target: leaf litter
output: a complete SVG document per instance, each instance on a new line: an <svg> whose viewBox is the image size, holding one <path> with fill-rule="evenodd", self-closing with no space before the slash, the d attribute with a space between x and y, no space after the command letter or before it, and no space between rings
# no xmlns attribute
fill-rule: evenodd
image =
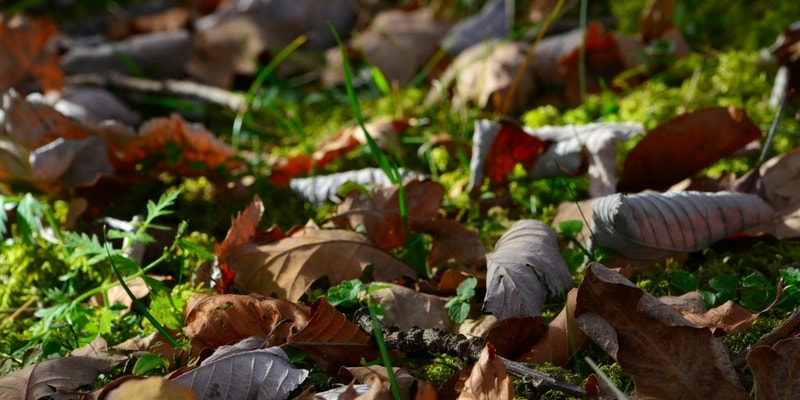
<svg viewBox="0 0 800 400"><path fill-rule="evenodd" d="M2 245L13 249L17 238L58 248L78 236L61 232L49 206L15 197L25 189L78 204L70 226L98 228L96 220L126 201L125 195L165 190L164 182L209 182L195 187L188 183L174 213L202 220L191 208L200 197L217 203L203 215L217 220L242 209L225 234L185 236L185 225L161 257L124 260L126 289L135 288L151 309L163 306L165 295L184 324L155 334L121 337L113 332L144 311L85 299L113 300L121 283L102 279L85 295L46 287L2 324L10 324L36 302L35 314L53 333L68 325L72 336L40 332L3 363L2 387L8 398L76 398L86 395L107 399L146 396L177 398L278 398L324 396L335 398L389 398L399 388L404 398L511 398L525 390L583 396L582 384L528 368L548 364L580 368L580 353L592 347L633 379L633 396L665 398L750 398L738 375L745 364L752 372L754 398L789 397L796 391L796 317L792 317L739 354L731 354L722 339L744 334L779 307L794 306L796 260L782 257L783 281L766 310L751 310L738 305L768 271L762 266L732 289L708 282L715 293L696 283L681 296L655 298L624 277L643 273L642 264L669 274L685 260L743 238L761 243L798 237L795 149L758 166L754 193L736 193L737 186L717 181L717 193L690 191L648 192L644 189L662 190L747 152L762 135L763 110L752 104L702 104L685 95L680 113L661 120L623 119L611 103L591 118L565 113L554 120L537 107L545 123L525 127L513 121L516 114L541 104L579 104L591 115L591 95L612 96L627 86L658 82L656 73L688 54L688 46L673 22L673 2L652 2L642 13L639 36L621 35L597 23L548 35L540 43L524 36L508 42L501 34L505 3L497 0L464 25L442 17L442 9L410 5L393 9L279 2L204 2L198 23L189 30L190 10L183 6L109 25L109 39L91 43L71 38L54 47L57 24L22 14L0 18L0 86L3 91L0 138L0 231L10 237ZM203 83L180 81L186 92L211 104L232 104L238 80L255 76L254 59L271 59L300 34L310 32L305 45L275 69L253 109L269 107L282 130L297 122L299 110L281 80L321 75L323 83L353 85L352 78L338 74L345 62L325 20L348 38L346 61L370 64L356 79L360 89L377 90L393 110L370 116L366 130L351 123L312 145L297 128L291 138L260 137L258 117L247 116L244 131L233 133L191 122L201 114L129 109L139 93L154 92L136 85L156 79L191 77ZM82 240L76 252L44 261L31 279L64 261L89 264L98 271L74 270L49 277L53 281L103 276L99 240ZM794 99L796 30L789 27L773 48L778 64L791 78L777 89ZM327 214L298 227L262 229L292 200ZM377 305L384 314L371 321L363 309L329 304L325 290L361 280L349 303ZM121 214L134 228L115 236L144 243L162 226ZM104 86L96 75L132 72L147 77L90 93L74 82ZM126 360L142 369L148 356L159 357L162 365L143 380L111 370ZM381 168L354 169L370 143L392 160ZM461 358L431 386L433 364L403 360L429 360L432 354ZM449 113L443 132L430 132L431 144L412 151L419 133L443 112ZM166 260L179 280L159 283L144 273ZM555 193L566 185L569 203L542 205L537 188ZM404 84L419 85L420 71L438 78L424 103L422 90L406 91ZM328 395L312 371L353 384ZM394 368L377 367L383 356L374 329L382 330ZM304 105L315 108L337 89L304 95ZM202 266L189 265L193 256L216 245L212 259ZM107 351L103 337L114 337L123 356ZM475 24L493 25L490 33L451 38L476 31ZM409 119L408 100L429 108ZM541 21L546 4L530 8L531 19ZM300 141L303 152L283 151L279 146ZM148 205L148 219L172 214ZM474 121L472 149L462 131ZM467 315L463 324L453 320L451 306ZM184 348L166 344L169 335L181 338ZM2 263L20 265L11 257L0 247ZM576 211L578 196L595 198ZM200 287L181 286L191 273ZM703 85L698 66L691 85ZM577 196L569 182L584 184ZM80 351L62 352L88 342ZM492 251L485 246L499 236Z"/></svg>

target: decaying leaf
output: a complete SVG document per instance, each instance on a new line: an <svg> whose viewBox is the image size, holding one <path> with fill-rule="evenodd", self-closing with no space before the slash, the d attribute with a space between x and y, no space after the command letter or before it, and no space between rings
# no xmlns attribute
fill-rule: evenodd
<svg viewBox="0 0 800 400"><path fill-rule="evenodd" d="M57 26L49 20L33 18L20 14L11 17L7 15L0 15L0 93L12 88L28 91L32 79L36 85L41 86L41 92L61 89L64 83L64 77L55 47L50 45L51 39L58 30Z"/></svg>
<svg viewBox="0 0 800 400"><path fill-rule="evenodd" d="M29 366L0 378L0 398L7 399L38 399L56 395L62 391L70 391L95 382L99 374L111 371L115 367L127 359L123 356L114 356L104 352L93 351L90 347L94 346L100 349L105 349L105 340L100 338L88 345L89 349L85 349L72 355L56 359L48 360Z"/></svg>
<svg viewBox="0 0 800 400"><path fill-rule="evenodd" d="M442 20L436 20L428 6L411 11L390 10L379 13L372 21L369 27L348 43L348 46L379 69L387 81L407 84L434 54L440 40L452 24ZM323 82L330 85L344 83L341 55L341 50L337 47L332 47L327 52L328 67L322 76Z"/></svg>
<svg viewBox="0 0 800 400"><path fill-rule="evenodd" d="M577 326L619 363L625 372L632 375L636 388L636 395L645 398L664 398L705 399L709 398L748 399L748 393L742 389L734 370L726 346L707 329L696 326L680 316L675 310L645 292L619 274L597 263L592 263L589 267L583 282L579 288L575 313Z"/></svg>
<svg viewBox="0 0 800 400"><path fill-rule="evenodd" d="M461 379L456 387L460 392L458 400L495 400L514 399L514 390L511 378L507 373L506 369L503 363L497 359L492 345L488 342L483 351L479 359L470 370L463 370Z"/></svg>
<svg viewBox="0 0 800 400"><path fill-rule="evenodd" d="M361 359L373 360L379 357L379 353L375 345L370 345L371 337L360 330L359 326L347 319L345 315L338 311L326 301L324 297L320 297L312 304L308 323L300 330L291 335L286 346L297 347L314 359L321 368L329 373L334 373L342 366L352 366L361 365Z"/></svg>
<svg viewBox="0 0 800 400"><path fill-rule="evenodd" d="M762 185L768 201L775 209L778 215L771 233L780 239L787 238L792 238L800 236L800 149L796 149L790 152L782 154L764 163L760 169Z"/></svg>
<svg viewBox="0 0 800 400"><path fill-rule="evenodd" d="M372 291L366 295L369 301L381 305L384 311L383 324L397 326L401 329L408 329L414 326L425 328L438 328L450 331L452 324L444 307L448 299L424 293L394 284Z"/></svg>
<svg viewBox="0 0 800 400"><path fill-rule="evenodd" d="M428 222L426 227L420 227L420 231L430 234L434 239L429 253L428 264L434 268L453 266L463 270L475 270L485 265L487 249L483 244L476 229L467 227L454 220L445 219Z"/></svg>
<svg viewBox="0 0 800 400"><path fill-rule="evenodd" d="M530 170L535 164L538 157L548 148L548 142L532 136L527 133L519 126L507 120L496 121L486 120L476 120L473 141L472 157L470 161L470 178L469 189L472 194L480 189L485 177L488 176L492 185L497 185L506 181L507 177L514 169L517 163L521 163L526 170Z"/></svg>
<svg viewBox="0 0 800 400"><path fill-rule="evenodd" d="M454 85L454 103L461 104L473 102L482 108L492 107L499 110L507 100L511 105L507 111L512 112L522 110L529 105L531 99L537 88L537 84L533 70L533 63L529 63L510 101L508 98L516 73L521 68L529 47L525 42L510 42L495 40L486 40L466 49L458 55L442 76L442 81L445 86ZM428 101L432 103L440 94L433 91Z"/></svg>
<svg viewBox="0 0 800 400"><path fill-rule="evenodd" d="M285 397L309 376L307 370L295 368L284 351L277 347L242 351L234 346L222 346L208 359L204 361L200 367L189 371L172 380L192 388L199 398L273 399L281 399ZM263 343L263 337L258 339Z"/></svg>
<svg viewBox="0 0 800 400"><path fill-rule="evenodd" d="M394 184L386 175L384 171L378 168L363 168L365 169L355 170L319 176L315 176L306 178L292 178L289 184L292 191L305 201L319 206L337 195L340 186L347 182L353 182L362 185L372 185L380 187L390 187ZM400 170L401 175L406 179L419 176L418 174L408 171Z"/></svg>
<svg viewBox="0 0 800 400"><path fill-rule="evenodd" d="M344 280L357 279L369 265L373 267L373 277L378 281L389 282L407 277L412 278L416 277L416 272L410 267L389 254L375 247L362 235L352 231L319 229L316 225L310 224L291 235L276 242L258 246L251 244L243 245L236 249L229 259L229 267L236 272L234 284L242 290L270 295L290 301L298 301L317 279L325 277L332 286Z"/></svg>
<svg viewBox="0 0 800 400"><path fill-rule="evenodd" d="M575 308L577 304L577 289L572 289L568 294L565 306L555 318L547 324L547 330L543 337L525 354L517 360L525 363L538 364L549 363L555 365L565 365L579 349L588 343L586 334L578 328L575 319Z"/></svg>
<svg viewBox="0 0 800 400"><path fill-rule="evenodd" d="M366 236L378 247L385 250L392 250L403 245L406 239L404 223L401 217L399 200L400 192L397 186L374 191L368 196L357 190L351 191L337 209L337 214L332 217L332 221L339 226L348 225L354 229L359 230L363 229ZM405 197L408 226L409 230L418 232L427 223L437 217L439 208L444 192L444 188L440 183L428 180L412 179L403 183L403 193Z"/></svg>
<svg viewBox="0 0 800 400"><path fill-rule="evenodd" d="M251 241L256 233L256 227L260 223L264 210L264 205L260 198L256 196L251 204L234 219L222 243L215 244L215 253L220 274L219 281L214 283L213 287L217 290L222 293L226 292L229 286L233 281L235 273L228 265L228 259L234 249Z"/></svg>
<svg viewBox="0 0 800 400"><path fill-rule="evenodd" d="M773 221L774 210L757 196L743 193L721 192L716 193L694 192L669 192L664 194L646 193L631 195L616 194L595 199L592 205L593 240L591 247L616 250L622 256L632 260L647 261L661 260L676 254L698 251L728 236Z"/></svg>
<svg viewBox="0 0 800 400"><path fill-rule="evenodd" d="M488 272L487 277L487 291L483 307L484 312L493 314L500 320L512 317L540 317L547 296L560 294L568 290L572 284L571 274L560 254L555 233L549 226L537 220L519 220L497 241L494 251L486 255Z"/></svg>
<svg viewBox="0 0 800 400"><path fill-rule="evenodd" d="M758 346L750 350L747 355L747 365L753 373L755 380L755 400L780 399L796 399L800 390L800 338L792 337L780 341L771 346Z"/></svg>
<svg viewBox="0 0 800 400"><path fill-rule="evenodd" d="M281 300L268 298L257 294L241 295L228 294L212 296L205 294L194 295L187 303L184 332L191 340L192 346L199 349L215 348L237 342L242 339L253 336L267 336L272 332L268 344L277 345L284 343L292 332L303 328L308 322L308 308Z"/></svg>
<svg viewBox="0 0 800 400"><path fill-rule="evenodd" d="M758 317L760 313L753 313L731 301L728 301L721 305L704 312L693 312L689 310L677 309L683 317L697 326L709 328L717 337L723 334L731 335L743 331L752 325Z"/></svg>
<svg viewBox="0 0 800 400"><path fill-rule="evenodd" d="M692 112L674 118L661 124L647 133L643 139L628 153L618 186L619 192L638 192L645 189L663 190L685 178L690 177L723 158L730 156L749 143L760 138L762 133L759 127L748 118L744 110L731 107L713 107Z"/></svg>
<svg viewBox="0 0 800 400"><path fill-rule="evenodd" d="M160 377L154 377L144 378L138 379L129 379L124 382L105 396L103 400L125 400L129 399L146 400L193 400L197 398L194 391L190 387L179 382L166 380Z"/></svg>

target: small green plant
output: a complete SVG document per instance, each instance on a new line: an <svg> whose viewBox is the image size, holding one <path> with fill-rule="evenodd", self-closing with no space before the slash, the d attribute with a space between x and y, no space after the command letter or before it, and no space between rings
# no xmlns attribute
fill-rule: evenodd
<svg viewBox="0 0 800 400"><path fill-rule="evenodd" d="M471 307L470 303L475 295L475 288L477 284L477 278L473 277L469 277L460 283L456 290L456 295L445 304L445 308L447 309L449 318L456 324L460 324L465 321L469 314Z"/></svg>
<svg viewBox="0 0 800 400"><path fill-rule="evenodd" d="M333 306L350 307L356 306L359 302L359 296L365 285L358 279L353 280L349 280L343 281L338 285L330 287L327 292L326 300Z"/></svg>

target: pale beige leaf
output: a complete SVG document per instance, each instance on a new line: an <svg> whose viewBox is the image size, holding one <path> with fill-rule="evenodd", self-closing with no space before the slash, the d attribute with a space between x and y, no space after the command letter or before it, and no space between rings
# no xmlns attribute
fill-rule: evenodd
<svg viewBox="0 0 800 400"><path fill-rule="evenodd" d="M493 252L486 255L488 272L487 277L487 291L483 307L484 312L491 313L501 320L512 317L535 317L540 316L547 295L558 295L568 290L572 284L570 272L559 251L555 233L549 226L537 220L520 220L499 239Z"/></svg>
<svg viewBox="0 0 800 400"><path fill-rule="evenodd" d="M484 348L479 359L471 369L471 371L464 370L461 375L468 373L464 380L457 384L456 389L460 391L458 400L495 400L514 399L514 390L511 378L507 373L505 366L495 355L494 350L491 344L487 344Z"/></svg>
<svg viewBox="0 0 800 400"><path fill-rule="evenodd" d="M194 391L189 387L181 383L173 381L168 381L160 377L149 377L151 378L133 379L127 380L118 387L110 392L104 399L107 400L126 400L130 399L143 400L193 400L197 398Z"/></svg>

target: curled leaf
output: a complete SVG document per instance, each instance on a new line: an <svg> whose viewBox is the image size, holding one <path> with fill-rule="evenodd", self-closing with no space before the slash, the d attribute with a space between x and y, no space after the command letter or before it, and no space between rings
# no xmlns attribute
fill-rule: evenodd
<svg viewBox="0 0 800 400"><path fill-rule="evenodd" d="M554 295L567 291L572 283L570 272L566 264L560 255L555 232L544 223L534 220L520 220L499 239L493 252L486 255L488 272L487 277L487 291L482 311L495 315L500 320L512 317L535 317L540 316L547 294Z"/></svg>
<svg viewBox="0 0 800 400"><path fill-rule="evenodd" d="M651 261L663 259L677 253L688 253L701 250L717 241L735 233L770 222L774 216L774 210L756 195L726 192L711 193L699 192L671 192L662 194L644 193L633 195L616 194L596 199L592 205L593 238L592 247L615 250L623 256L634 260Z"/></svg>

